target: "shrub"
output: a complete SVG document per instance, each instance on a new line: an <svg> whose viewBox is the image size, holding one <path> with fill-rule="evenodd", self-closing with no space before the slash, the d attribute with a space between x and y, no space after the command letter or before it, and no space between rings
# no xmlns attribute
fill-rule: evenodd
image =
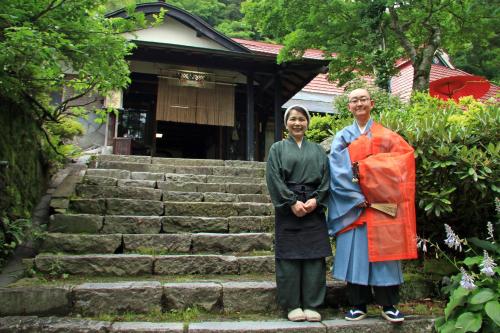
<svg viewBox="0 0 500 333"><path fill-rule="evenodd" d="M487 234L486 240L481 240L477 238L461 239L449 225L445 224L446 235L445 244L450 248L460 251L465 250L467 256L464 260L451 259L438 245L424 239L419 239L419 244L425 253L427 245L434 248L438 254L443 255L459 272L451 277L449 285L442 289L450 297L444 311L444 316L436 320L435 325L436 330L441 333L452 332L497 332L500 322L500 299L499 278L500 270L497 266L500 258L500 251L499 238L495 239L494 225L488 221L486 230ZM499 201L497 197L497 221L500 212Z"/></svg>
<svg viewBox="0 0 500 333"><path fill-rule="evenodd" d="M500 188L500 176L498 168L500 151L500 110L498 102L481 103L469 98L462 98L459 103L437 99L423 93L415 94L409 104L405 104L381 90L368 87L375 102L373 117L383 125L398 133L415 148L417 185L417 224L420 234L432 238L438 235L445 222L462 234L481 234L477 221L494 217L494 205L489 198L499 196ZM323 138L326 132L330 131L334 134L341 128L353 122L347 107L347 94L336 98L334 102L339 115L312 120L308 136L313 140ZM359 84L351 88L363 86Z"/></svg>

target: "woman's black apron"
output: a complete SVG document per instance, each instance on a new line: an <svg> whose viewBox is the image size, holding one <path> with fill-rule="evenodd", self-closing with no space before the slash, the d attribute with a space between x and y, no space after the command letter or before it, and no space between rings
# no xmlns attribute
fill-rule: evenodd
<svg viewBox="0 0 500 333"><path fill-rule="evenodd" d="M327 257L332 255L330 243L327 228L324 208L319 205L314 211L302 217L296 217L289 207L282 209L275 209L275 257L278 259L313 259ZM305 203L310 198L316 187L312 186L288 183L287 187L296 194L299 200Z"/></svg>

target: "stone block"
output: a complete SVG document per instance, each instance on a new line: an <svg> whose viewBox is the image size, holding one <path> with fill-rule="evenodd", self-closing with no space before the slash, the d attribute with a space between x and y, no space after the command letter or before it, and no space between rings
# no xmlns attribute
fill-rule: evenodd
<svg viewBox="0 0 500 333"><path fill-rule="evenodd" d="M69 176L65 177L61 184L60 183L52 194L52 198L67 198L74 194L76 184L80 182L82 180L82 176L74 175L67 175Z"/></svg>
<svg viewBox="0 0 500 333"><path fill-rule="evenodd" d="M173 202L165 202L165 216L193 216L216 217L226 217L231 216L238 215L237 211L234 206L237 204L215 203L211 203L201 202L197 203Z"/></svg>
<svg viewBox="0 0 500 333"><path fill-rule="evenodd" d="M268 216L262 217L261 222L261 227L262 231L267 232L274 232L275 226L275 217L273 214L272 216Z"/></svg>
<svg viewBox="0 0 500 333"><path fill-rule="evenodd" d="M257 216L233 216L228 217L229 231L231 233L256 232L260 232L263 231L261 224L263 217Z"/></svg>
<svg viewBox="0 0 500 333"><path fill-rule="evenodd" d="M160 283L155 281L147 282L138 281L138 282L95 283L85 283L76 287L73 289L74 307L74 312L86 316L93 316L108 313L122 313L129 312L140 313L159 312L161 309L161 301L163 289Z"/></svg>
<svg viewBox="0 0 500 333"><path fill-rule="evenodd" d="M163 231L167 233L176 233L189 232L196 233L201 232L224 233L228 232L228 222L227 218L211 217L202 217L180 216L167 216L161 218Z"/></svg>
<svg viewBox="0 0 500 333"><path fill-rule="evenodd" d="M49 232L74 233L98 233L103 225L103 217L98 215L84 214L55 214L50 217L49 224L48 228Z"/></svg>
<svg viewBox="0 0 500 333"><path fill-rule="evenodd" d="M164 191L163 194L163 201L184 202L199 202L203 201L203 193L197 192L190 192L168 191Z"/></svg>
<svg viewBox="0 0 500 333"><path fill-rule="evenodd" d="M260 203L235 203L234 208L237 212L237 216L268 216L274 214L274 208L272 204Z"/></svg>
<svg viewBox="0 0 500 333"><path fill-rule="evenodd" d="M223 162L226 167L240 167L251 168L264 169L265 171L266 163L266 162L253 161L233 160L227 160Z"/></svg>
<svg viewBox="0 0 500 333"><path fill-rule="evenodd" d="M174 275L206 274L238 274L238 264L235 256L201 255L166 255L164 256L157 256L154 265L154 274L165 275L163 274Z"/></svg>
<svg viewBox="0 0 500 333"><path fill-rule="evenodd" d="M194 253L203 252L228 253L245 253L255 251L270 251L272 248L272 238L271 234L259 233L223 234L211 233L198 233L192 235L192 249Z"/></svg>
<svg viewBox="0 0 500 333"><path fill-rule="evenodd" d="M278 309L276 298L276 284L273 282L227 282L222 283L223 293L223 304L224 312L234 313L235 312L263 312L274 311Z"/></svg>
<svg viewBox="0 0 500 333"><path fill-rule="evenodd" d="M70 287L42 286L31 287L23 286L25 287L5 288L0 288L0 316L25 315L66 315L70 313L71 309Z"/></svg>
<svg viewBox="0 0 500 333"><path fill-rule="evenodd" d="M434 332L434 320L429 318L421 318L409 316L406 316L404 323L401 325L396 325L378 318L369 318L359 321L347 321L342 319L338 320L327 320L321 321L326 328L328 333L337 333L384 332L396 332L415 333Z"/></svg>
<svg viewBox="0 0 500 333"><path fill-rule="evenodd" d="M209 182L205 183L198 183L196 189L196 191L201 192L225 192L225 188L224 184L220 183L212 183Z"/></svg>
<svg viewBox="0 0 500 333"><path fill-rule="evenodd" d="M145 163L147 164L151 163L152 158L150 156L130 155L117 155L112 154L108 155L98 155L97 158L98 162L111 161L131 162L136 163Z"/></svg>
<svg viewBox="0 0 500 333"><path fill-rule="evenodd" d="M92 255L46 255L42 254L35 257L35 262L36 270L42 273L67 273L73 275L123 276L148 275L152 273L153 267L153 257L146 255L128 255L124 254L118 255L114 254Z"/></svg>
<svg viewBox="0 0 500 333"><path fill-rule="evenodd" d="M224 165L224 161L220 160L212 159L198 159L176 158L153 158L152 163L155 164L164 164L180 166L220 166Z"/></svg>
<svg viewBox="0 0 500 333"><path fill-rule="evenodd" d="M99 162L98 167L102 169L116 169L125 170L131 172L150 172L150 168L151 164L145 163L130 162L118 161L101 161L103 162Z"/></svg>
<svg viewBox="0 0 500 333"><path fill-rule="evenodd" d="M165 305L167 310L177 309L178 310L182 310L187 308L198 307L207 311L214 311L221 310L220 306L222 294L222 287L219 283L205 282L199 282L195 283L168 283L164 284Z"/></svg>
<svg viewBox="0 0 500 333"><path fill-rule="evenodd" d="M237 258L239 269L239 274L265 273L275 273L275 261L274 256L242 256Z"/></svg>
<svg viewBox="0 0 500 333"><path fill-rule="evenodd" d="M240 202L245 202L264 203L270 203L271 201L269 196L268 195L258 194L239 194L237 195L239 203Z"/></svg>
<svg viewBox="0 0 500 333"><path fill-rule="evenodd" d="M159 216L163 215L164 211L163 202L159 201L145 200L129 199L125 199L108 198L106 201L106 215L123 215L146 216Z"/></svg>
<svg viewBox="0 0 500 333"><path fill-rule="evenodd" d="M213 170L213 175L235 176L242 177L259 178L263 178L264 176L264 169L251 168L241 167L214 167Z"/></svg>
<svg viewBox="0 0 500 333"><path fill-rule="evenodd" d="M170 165L156 164L151 164L146 171L154 173L174 173L175 171L175 166Z"/></svg>
<svg viewBox="0 0 500 333"><path fill-rule="evenodd" d="M50 200L50 207L54 209L67 209L69 206L69 199L63 198L54 198Z"/></svg>
<svg viewBox="0 0 500 333"><path fill-rule="evenodd" d="M74 213L87 214L104 215L106 208L106 204L105 199L74 199L70 200L68 209Z"/></svg>
<svg viewBox="0 0 500 333"><path fill-rule="evenodd" d="M119 234L158 234L161 230L161 221L162 217L156 216L105 216L101 233L110 234L116 233Z"/></svg>
<svg viewBox="0 0 500 333"><path fill-rule="evenodd" d="M242 176L236 176L216 175L208 175L207 178L207 183L223 183L221 184L230 183L234 183L253 184L258 184L264 182L259 178L250 177Z"/></svg>
<svg viewBox="0 0 500 333"><path fill-rule="evenodd" d="M168 182L182 182L186 183L193 182L198 182L205 183L207 178L207 176L206 175L198 174L182 174L170 173L166 173L165 176L165 180Z"/></svg>
<svg viewBox="0 0 500 333"><path fill-rule="evenodd" d="M126 170L116 169L87 169L86 174L86 176L92 176L109 177L119 179L129 179L130 177L130 171Z"/></svg>
<svg viewBox="0 0 500 333"><path fill-rule="evenodd" d="M284 321L249 321L227 322L207 322L193 323L189 325L189 333L267 333L275 332L284 333L326 333L326 329L321 323L299 322L292 322L282 320ZM372 331L376 333L381 331Z"/></svg>
<svg viewBox="0 0 500 333"><path fill-rule="evenodd" d="M121 244L121 234L98 235L76 234L54 233L47 233L42 241L41 250L43 252L48 252L57 253L61 252L66 253L82 254L89 253L100 253L98 254L114 253Z"/></svg>
<svg viewBox="0 0 500 333"><path fill-rule="evenodd" d="M89 185L94 185L99 186L97 185L106 186L116 186L118 181L117 178L110 177L106 176L95 176L87 175L82 179L82 184Z"/></svg>
<svg viewBox="0 0 500 333"><path fill-rule="evenodd" d="M139 180L158 181L164 181L165 179L165 174L163 173L142 172L141 172L132 172L131 175L131 179L134 180Z"/></svg>
<svg viewBox="0 0 500 333"><path fill-rule="evenodd" d="M111 326L109 332L112 333L154 333L184 333L184 327L183 323L165 323L143 322L114 322Z"/></svg>
<svg viewBox="0 0 500 333"><path fill-rule="evenodd" d="M225 190L227 193L246 194L258 194L262 193L262 186L261 184L239 183L226 183L225 186Z"/></svg>
<svg viewBox="0 0 500 333"><path fill-rule="evenodd" d="M162 191L154 188L134 187L110 186L95 186L79 184L77 187L77 195L83 198L113 198L134 199L139 198L143 200L161 200ZM143 181L120 180L117 182L145 182Z"/></svg>
<svg viewBox="0 0 500 333"><path fill-rule="evenodd" d="M158 189L165 191L187 192L197 192L198 184L202 184L204 183L188 182L187 183L181 182L166 181L164 182L158 181L157 184Z"/></svg>
<svg viewBox="0 0 500 333"><path fill-rule="evenodd" d="M128 235L123 235L124 249L125 252L140 253L189 253L191 245L191 234L152 234L148 235L146 234Z"/></svg>
<svg viewBox="0 0 500 333"><path fill-rule="evenodd" d="M234 202L238 201L237 195L232 193L214 192L206 192L208 193L203 193L203 201L206 202Z"/></svg>
<svg viewBox="0 0 500 333"><path fill-rule="evenodd" d="M325 300L325 305L333 308L337 308L340 306L349 306L346 290L346 284L345 282L334 280L336 281L327 281L327 286Z"/></svg>
<svg viewBox="0 0 500 333"><path fill-rule="evenodd" d="M154 189L156 186L156 181L154 180L136 180L132 179L128 180L123 179L125 180L118 180L117 185L117 186L131 188L129 187L146 188ZM155 199L149 199L152 200L157 200ZM157 191L159 190L154 190Z"/></svg>
<svg viewBox="0 0 500 333"><path fill-rule="evenodd" d="M213 173L213 169L218 167L204 166L175 166L175 173L180 174L185 174L212 175Z"/></svg>

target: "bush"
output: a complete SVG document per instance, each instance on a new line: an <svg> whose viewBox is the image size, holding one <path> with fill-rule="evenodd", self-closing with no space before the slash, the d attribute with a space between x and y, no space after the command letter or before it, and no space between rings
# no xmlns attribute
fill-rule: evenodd
<svg viewBox="0 0 500 333"><path fill-rule="evenodd" d="M494 205L489 198L499 196L500 188L498 167L500 151L500 109L498 103L481 103L469 98L464 98L458 103L436 99L424 93L416 94L408 105L387 93L376 88L368 88L371 92L376 106L373 111L373 118L380 123L398 133L415 148L417 185L417 223L419 235L431 238L438 237L444 223L449 224L461 234L482 234L477 222L494 217ZM347 107L347 94L336 98L334 102L339 115L312 118L308 136L312 140L322 140L327 132L335 133L341 128L353 122ZM363 86L359 84L348 88L355 88Z"/></svg>
<svg viewBox="0 0 500 333"><path fill-rule="evenodd" d="M422 93L414 96L406 111L388 110L380 114L380 122L385 126L399 133L415 148L417 171L417 215L420 234L432 237L437 234L443 223L447 223L461 234L480 234L478 221L494 217L494 205L490 198L497 197L500 189L498 168L500 149L500 109L498 104L484 104L469 98L462 99L458 104L452 101L445 102Z"/></svg>

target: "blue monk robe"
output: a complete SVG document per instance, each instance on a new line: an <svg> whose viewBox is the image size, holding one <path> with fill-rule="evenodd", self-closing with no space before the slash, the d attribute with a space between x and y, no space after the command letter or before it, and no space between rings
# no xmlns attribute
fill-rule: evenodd
<svg viewBox="0 0 500 333"><path fill-rule="evenodd" d="M330 235L336 235L336 251L333 270L333 278L361 285L386 286L403 284L403 279L400 261L368 262L368 241L366 224L347 231L337 235L339 231L352 224L361 214L364 209L357 206L364 202L365 198L358 183L352 181L353 176L351 162L348 149L348 145L362 134L355 121L353 124L338 132L333 140L329 156L330 172L330 189L331 193L328 206L328 226ZM373 123L371 118L367 124L365 131L370 138L370 129Z"/></svg>

